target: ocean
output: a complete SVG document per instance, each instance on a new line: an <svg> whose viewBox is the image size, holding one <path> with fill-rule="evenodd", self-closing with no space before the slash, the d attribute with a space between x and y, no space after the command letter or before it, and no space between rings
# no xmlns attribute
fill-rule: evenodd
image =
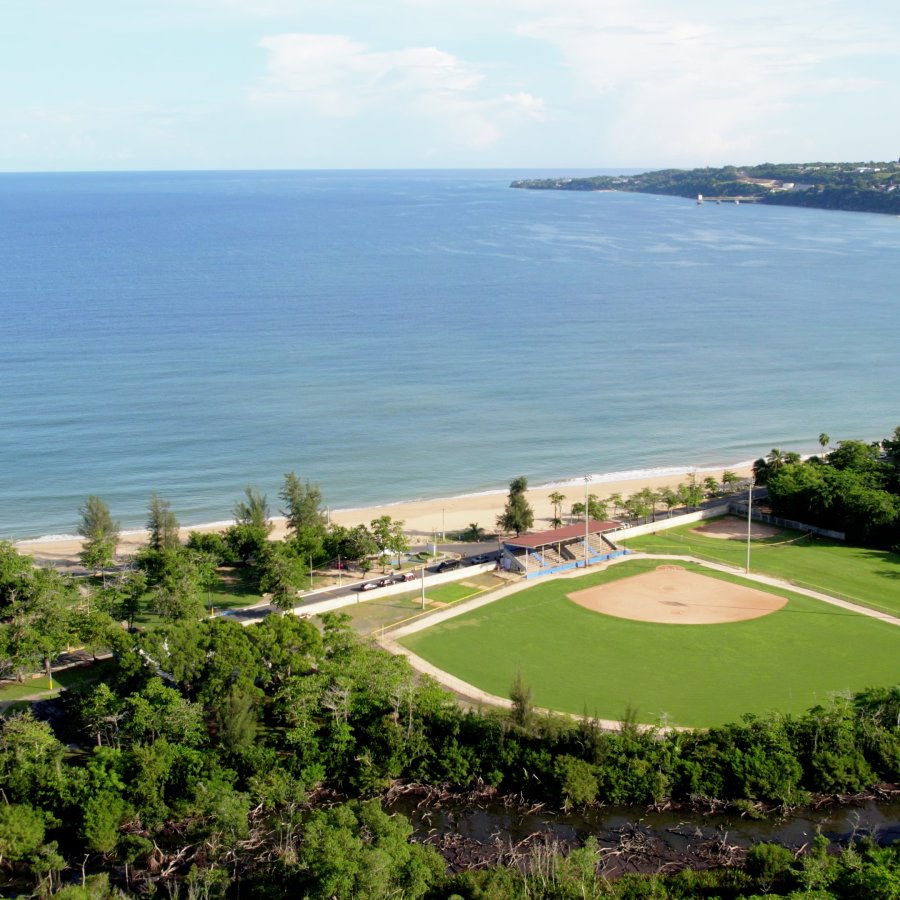
<svg viewBox="0 0 900 900"><path fill-rule="evenodd" d="M535 485L616 472L736 465L776 447L814 453L820 432L839 438L884 438L900 421L898 274L900 270L900 219L878 215L707 203L663 196L512 190L511 179L564 173L472 170L133 173L0 175L0 539L73 533L84 497L99 493L125 528L142 527L151 491L169 500L182 525L224 520L249 483L267 492L274 508L285 471L319 484L332 509L501 489L516 475Z"/></svg>

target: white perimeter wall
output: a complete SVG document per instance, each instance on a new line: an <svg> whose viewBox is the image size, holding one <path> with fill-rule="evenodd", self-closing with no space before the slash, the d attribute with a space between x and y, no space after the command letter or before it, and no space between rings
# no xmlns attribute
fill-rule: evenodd
<svg viewBox="0 0 900 900"><path fill-rule="evenodd" d="M729 514L729 504L724 504L702 509L698 511L660 520L631 528L621 529L605 535L615 543L635 537L667 530L679 526L712 518L720 517Z"/></svg>
<svg viewBox="0 0 900 900"><path fill-rule="evenodd" d="M293 611L297 615L316 615L376 599L380 599L401 594L422 593L422 579L417 579L367 591L355 591L350 595L317 601L305 602L303 597ZM489 562L465 567L442 573L430 573L425 580L426 596L429 589L445 583L461 581L471 576L495 570L495 562Z"/></svg>

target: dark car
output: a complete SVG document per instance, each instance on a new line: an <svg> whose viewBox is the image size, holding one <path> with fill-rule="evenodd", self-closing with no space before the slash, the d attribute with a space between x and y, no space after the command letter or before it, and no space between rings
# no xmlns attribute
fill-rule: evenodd
<svg viewBox="0 0 900 900"><path fill-rule="evenodd" d="M438 564L435 570L437 573L441 573L454 570L460 568L461 564L460 560L456 559L449 559Z"/></svg>

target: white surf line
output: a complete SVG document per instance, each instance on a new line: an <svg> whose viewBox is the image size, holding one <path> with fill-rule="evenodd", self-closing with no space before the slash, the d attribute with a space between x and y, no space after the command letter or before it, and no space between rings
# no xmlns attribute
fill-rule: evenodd
<svg viewBox="0 0 900 900"><path fill-rule="evenodd" d="M415 670L428 675L463 698L510 710L513 704L510 699L488 693L438 668L398 643L398 639L425 629L534 586L533 582L524 580L505 587L417 620L381 636L377 641L383 648L395 655L405 656ZM648 554L630 551L625 555L599 564L592 571L601 571L610 566L637 559L654 559L695 563L700 566L806 596L863 615L900 627L900 618L890 615L818 592L794 586L789 582L767 576L748 574L739 568L705 561L691 556ZM605 730L620 730L622 721L596 718L543 708L535 708L535 713L562 716L572 719L594 721ZM660 726L643 723L637 726L644 730L657 729L661 732L698 730L679 726ZM579 577L588 574L582 568L546 576L555 580Z"/></svg>

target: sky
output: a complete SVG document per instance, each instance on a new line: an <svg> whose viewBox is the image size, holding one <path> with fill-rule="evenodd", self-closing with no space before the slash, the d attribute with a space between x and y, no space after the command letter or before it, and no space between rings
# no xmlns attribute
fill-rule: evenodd
<svg viewBox="0 0 900 900"><path fill-rule="evenodd" d="M895 0L759 0L741 4L723 0L169 0L4 0L0 6L0 171L393 168L623 169L785 162L886 160L900 157L900 19Z"/></svg>

